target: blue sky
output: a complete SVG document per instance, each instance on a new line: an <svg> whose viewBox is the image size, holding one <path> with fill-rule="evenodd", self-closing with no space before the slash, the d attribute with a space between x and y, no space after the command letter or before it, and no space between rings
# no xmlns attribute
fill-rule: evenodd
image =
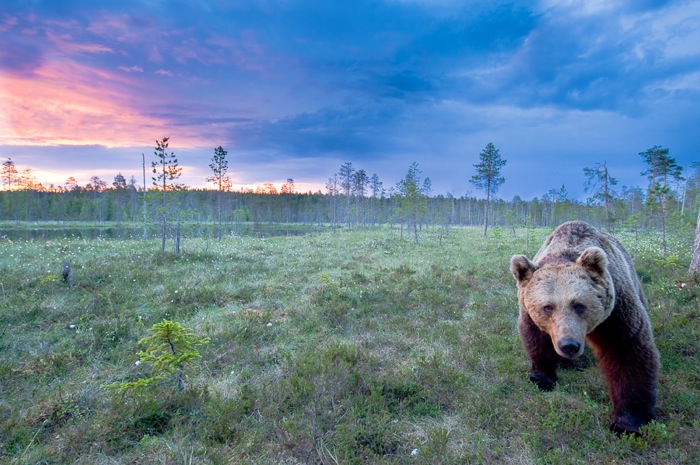
<svg viewBox="0 0 700 465"><path fill-rule="evenodd" d="M0 8L0 159L11 157L20 168L31 167L40 181L61 184L72 174L82 185L94 174L110 183L118 172L141 179L142 152L150 165L155 140L167 135L184 171L183 183L203 187L215 146L226 148L235 189L294 178L298 190L319 190L344 161L380 177L386 188L393 187L414 161L433 184L433 194L481 195L469 182L481 151L492 141L508 162L502 173L507 178L497 196L509 200L515 195L528 199L564 185L574 198L585 198L583 167L605 162L621 186L643 185L641 152L654 145L666 146L682 167L700 159L700 1L539 1L521 2L426 0L283 1L163 0L159 1L5 0Z"/></svg>

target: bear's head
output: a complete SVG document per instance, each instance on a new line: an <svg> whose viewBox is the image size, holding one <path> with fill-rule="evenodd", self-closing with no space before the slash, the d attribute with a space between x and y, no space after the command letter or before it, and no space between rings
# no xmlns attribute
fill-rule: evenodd
<svg viewBox="0 0 700 465"><path fill-rule="evenodd" d="M539 328L550 336L556 352L563 357L575 358L581 355L584 350L586 336L611 315L614 304L614 288L611 276L608 270L608 261L605 253L600 247L589 247L580 254L575 262L553 262L538 266L523 255L516 255L511 258L510 269L517 282L519 300L521 311L525 311Z"/></svg>

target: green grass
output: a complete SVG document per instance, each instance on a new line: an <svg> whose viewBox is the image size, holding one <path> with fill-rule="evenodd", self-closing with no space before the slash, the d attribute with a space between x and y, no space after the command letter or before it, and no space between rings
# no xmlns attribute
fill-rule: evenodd
<svg viewBox="0 0 700 465"><path fill-rule="evenodd" d="M658 409L660 423L651 425L640 438L616 438L608 429L611 405L593 358L582 370L560 371L560 383L552 393L540 393L527 379L528 364L517 333L517 300L507 261L513 252L533 255L549 231L517 232L495 229L487 240L479 228L423 231L419 246L388 229L269 238L186 239L183 254L160 253L159 242L67 239L29 242L0 241L0 462L4 463L321 464L448 464L495 463L532 464L646 463L651 464L699 463L700 452L700 284L679 285L689 260L692 237L684 237L663 260L654 237L619 234L634 257L651 303L650 311L663 364ZM168 382L152 394L119 396L101 386L144 376L146 367L136 365L139 339L165 317L212 339L201 351L199 366L189 372L187 391L180 393ZM73 264L75 285L67 287L60 279L61 264L66 257Z"/></svg>

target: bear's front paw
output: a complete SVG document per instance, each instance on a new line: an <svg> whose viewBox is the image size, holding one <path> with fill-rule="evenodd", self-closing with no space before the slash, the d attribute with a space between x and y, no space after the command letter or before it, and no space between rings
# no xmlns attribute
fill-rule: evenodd
<svg viewBox="0 0 700 465"><path fill-rule="evenodd" d="M650 422L652 418L645 419L641 419L634 415L629 413L624 413L614 417L611 425L611 429L617 436L621 436L623 434L630 434L636 436L640 436L640 428Z"/></svg>
<svg viewBox="0 0 700 465"><path fill-rule="evenodd" d="M537 385L540 390L545 391L549 391L553 390L556 384L556 377L552 376L540 371L529 371L529 377L530 381Z"/></svg>
<svg viewBox="0 0 700 465"><path fill-rule="evenodd" d="M630 435L638 437L640 436L640 432L639 428L635 428L629 425L625 425L617 423L618 422L613 422L610 426L611 431L618 437L620 437L623 435Z"/></svg>

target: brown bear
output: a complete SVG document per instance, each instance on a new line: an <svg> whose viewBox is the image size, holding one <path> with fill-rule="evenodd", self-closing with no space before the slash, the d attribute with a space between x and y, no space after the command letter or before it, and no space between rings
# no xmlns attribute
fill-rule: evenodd
<svg viewBox="0 0 700 465"><path fill-rule="evenodd" d="M510 269L517 283L520 312L518 325L522 341L532 363L528 378L542 390L552 390L557 380L556 370L560 361L579 357L583 353L586 340L599 362L613 405L613 419L611 427L617 434L625 432L638 434L640 427L650 422L654 417L660 363L646 306L646 299L628 253L617 239L583 222L573 221L562 224L549 236L532 261L523 255L514 255L510 262Z"/></svg>

